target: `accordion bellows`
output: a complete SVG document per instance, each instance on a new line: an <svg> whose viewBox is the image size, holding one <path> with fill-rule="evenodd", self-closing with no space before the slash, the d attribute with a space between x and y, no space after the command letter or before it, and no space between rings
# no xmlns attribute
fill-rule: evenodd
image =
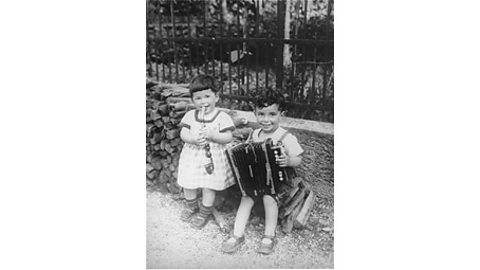
<svg viewBox="0 0 480 270"><path fill-rule="evenodd" d="M279 188L282 182L287 180L287 174L285 168L278 166L275 160L275 156L281 154L281 143L275 146L270 138L263 142L248 142L239 144L226 150L227 157L231 167L234 176L239 186L243 196L247 195L251 197L256 197L262 195L274 195L279 192Z"/></svg>

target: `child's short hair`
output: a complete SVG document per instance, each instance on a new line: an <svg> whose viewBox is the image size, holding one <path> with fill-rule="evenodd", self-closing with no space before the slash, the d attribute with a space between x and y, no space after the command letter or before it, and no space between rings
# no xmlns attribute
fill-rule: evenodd
<svg viewBox="0 0 480 270"><path fill-rule="evenodd" d="M191 81L189 86L190 94L193 95L193 93L204 90L209 89L211 89L216 94L218 90L215 86L215 82L213 77L209 75L196 75Z"/></svg>
<svg viewBox="0 0 480 270"><path fill-rule="evenodd" d="M254 103L257 108L262 108L270 106L274 104L278 104L279 111L284 111L286 107L285 99L283 95L278 91L274 90L270 88L268 88L262 91L255 97L255 101Z"/></svg>

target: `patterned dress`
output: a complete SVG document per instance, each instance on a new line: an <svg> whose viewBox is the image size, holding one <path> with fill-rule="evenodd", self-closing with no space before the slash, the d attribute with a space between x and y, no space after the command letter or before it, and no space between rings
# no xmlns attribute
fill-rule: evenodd
<svg viewBox="0 0 480 270"><path fill-rule="evenodd" d="M206 151L203 146L193 145L195 144L185 143L182 149L179 160L178 180L178 184L184 188L190 189L205 188L216 190L223 190L235 184L235 181L225 153L226 145L220 144L213 142L209 142L211 155L213 160L214 169L212 174L208 174L205 168L205 164L210 160L206 156ZM191 110L185 114L181 121L180 126L189 130L194 133L198 132L203 124L208 128L213 128L220 132L229 130L233 131L235 129L234 124L230 116L224 112L219 110L213 111L213 117L202 122L198 116L198 110Z"/></svg>

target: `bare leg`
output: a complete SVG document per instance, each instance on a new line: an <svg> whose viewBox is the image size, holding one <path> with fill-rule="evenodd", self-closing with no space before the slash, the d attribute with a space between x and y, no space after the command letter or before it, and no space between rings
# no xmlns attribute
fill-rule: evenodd
<svg viewBox="0 0 480 270"><path fill-rule="evenodd" d="M183 210L181 214L180 219L183 221L188 221L195 213L199 211L199 208L197 200L197 190L195 189L184 189L184 193L186 201L186 209Z"/></svg>
<svg viewBox="0 0 480 270"><path fill-rule="evenodd" d="M278 213L278 208L277 203L272 196L265 195L263 198L265 213L265 228L264 237L263 237L259 247L258 252L264 254L269 254L273 252L275 243L274 239L275 235L275 231L277 223Z"/></svg>
<svg viewBox="0 0 480 270"><path fill-rule="evenodd" d="M235 220L234 230L233 234L230 238L223 242L221 250L226 253L232 253L238 250L242 246L245 241L244 232L246 225L250 216L251 210L254 204L254 200L247 196L243 196L241 200L239 208L238 208Z"/></svg>
<svg viewBox="0 0 480 270"><path fill-rule="evenodd" d="M186 200L192 200L197 198L197 190L195 189L185 189L184 187L183 191L184 189L184 195Z"/></svg>
<svg viewBox="0 0 480 270"><path fill-rule="evenodd" d="M215 200L215 191L211 189L206 188L202 188L202 202L200 206L199 215L194 218L193 217L192 224L193 226L199 229L203 228L207 223L212 213L214 200Z"/></svg>
<svg viewBox="0 0 480 270"><path fill-rule="evenodd" d="M203 197L202 198L202 204L207 207L213 206L215 198L216 192L215 194L215 190L204 188L202 190Z"/></svg>
<svg viewBox="0 0 480 270"><path fill-rule="evenodd" d="M250 216L251 210L254 204L254 203L253 199L247 196L243 196L241 200L239 208L238 208L235 220L234 231L234 235L239 237L243 236L246 225Z"/></svg>
<svg viewBox="0 0 480 270"><path fill-rule="evenodd" d="M277 225L278 213L278 206L276 201L270 196L263 196L263 200L265 211L265 235L271 236L275 236L275 230Z"/></svg>

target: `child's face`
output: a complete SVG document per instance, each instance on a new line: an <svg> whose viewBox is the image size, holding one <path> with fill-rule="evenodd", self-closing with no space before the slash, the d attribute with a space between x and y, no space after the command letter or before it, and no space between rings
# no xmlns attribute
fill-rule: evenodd
<svg viewBox="0 0 480 270"><path fill-rule="evenodd" d="M278 128L281 115L282 112L279 109L278 104L273 104L269 106L261 108L257 107L255 111L255 116L256 114L257 121L260 125L260 127L264 132L269 133L273 132Z"/></svg>
<svg viewBox="0 0 480 270"><path fill-rule="evenodd" d="M192 94L192 100L194 104L197 109L201 109L202 105L206 107L205 112L207 114L211 112L215 109L215 105L217 101L218 102L219 98L211 89L207 89L205 90L197 91Z"/></svg>

